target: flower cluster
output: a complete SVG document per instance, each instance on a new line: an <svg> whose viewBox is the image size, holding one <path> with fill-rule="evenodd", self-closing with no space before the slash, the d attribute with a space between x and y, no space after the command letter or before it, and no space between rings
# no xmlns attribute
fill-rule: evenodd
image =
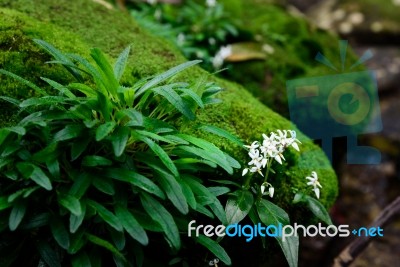
<svg viewBox="0 0 400 267"><path fill-rule="evenodd" d="M266 134L262 134L263 138L262 144L255 140L251 145L246 145L244 146L250 150L248 154L252 160L248 163L249 167L244 169L242 175L246 175L249 171L253 173L257 172L262 176L264 176L262 171L270 160L275 159L278 163L282 164L282 160L285 160L283 153L290 146L299 151L298 143L302 143L296 138L296 132L293 130L277 130L277 133L271 132L269 138Z"/></svg>
<svg viewBox="0 0 400 267"><path fill-rule="evenodd" d="M322 187L318 180L318 176L316 172L314 171L313 170L310 177L306 177L307 180L309 180L309 182L307 182L307 185L313 186L312 192L313 190L319 200L320 194L320 189L318 187L322 188Z"/></svg>

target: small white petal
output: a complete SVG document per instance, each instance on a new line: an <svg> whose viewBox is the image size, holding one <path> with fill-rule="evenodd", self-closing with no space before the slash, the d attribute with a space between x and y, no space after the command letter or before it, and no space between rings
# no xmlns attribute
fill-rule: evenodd
<svg viewBox="0 0 400 267"><path fill-rule="evenodd" d="M294 142L293 141L292 146L295 150L300 151L298 146L296 142Z"/></svg>
<svg viewBox="0 0 400 267"><path fill-rule="evenodd" d="M269 194L271 198L273 197L274 193L274 188L271 186L269 189Z"/></svg>
<svg viewBox="0 0 400 267"><path fill-rule="evenodd" d="M261 193L264 194L265 190L265 186L263 185L261 185Z"/></svg>
<svg viewBox="0 0 400 267"><path fill-rule="evenodd" d="M279 155L275 156L274 158L278 163L282 164L281 157L280 159Z"/></svg>
<svg viewBox="0 0 400 267"><path fill-rule="evenodd" d="M313 182L308 182L307 185L313 185Z"/></svg>
<svg viewBox="0 0 400 267"><path fill-rule="evenodd" d="M319 188L314 188L313 190L315 193L318 199L319 199L320 195L320 191Z"/></svg>
<svg viewBox="0 0 400 267"><path fill-rule="evenodd" d="M248 168L244 168L246 169L243 169L242 176L246 175L248 173L249 169Z"/></svg>

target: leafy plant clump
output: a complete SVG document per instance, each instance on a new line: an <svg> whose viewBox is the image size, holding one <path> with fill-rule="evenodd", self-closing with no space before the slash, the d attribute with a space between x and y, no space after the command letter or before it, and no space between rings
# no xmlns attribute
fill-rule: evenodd
<svg viewBox="0 0 400 267"><path fill-rule="evenodd" d="M201 59L203 68L212 71L221 67L222 63L217 63L220 59L219 51L224 47L229 45L233 40L238 39L249 38L249 36L241 36L241 30L239 29L235 20L225 12L223 4L214 0L210 0L200 3L193 0L189 0L179 5L175 5L156 1L146 1L149 3L136 4L129 6L131 10L131 14L140 25L150 31L167 39L179 48L186 58L191 59Z"/></svg>
<svg viewBox="0 0 400 267"><path fill-rule="evenodd" d="M222 224L227 225L226 214L218 198L219 193L204 185L198 173L233 173L234 168L241 168L238 162L211 143L199 138L179 132L174 125L178 121L194 120L197 109L216 102L214 95L221 90L218 86L201 81L195 84L170 81L181 72L200 62L193 61L182 64L154 77L140 80L131 87L125 87L120 83L130 51L129 47L123 51L113 67L99 49L91 49L91 61L76 55L63 53L44 41L34 41L56 59L50 63L62 64L78 81L65 86L47 78L41 78L57 93L51 93L6 70L0 70L2 74L9 75L34 90L37 96L22 101L6 97L1 98L19 107L19 122L14 126L0 129L0 266L10 266L16 264L37 265L41 262L51 266L111 266L113 261L117 266L140 266L155 256L143 253L143 246L168 247L173 256L184 246L182 242L197 242L208 249L226 264L230 264L230 258L218 243L205 236L197 237L193 240L182 239L186 234L187 224L193 216L216 217ZM200 129L220 135L240 144L238 140L225 131L210 125L201 125ZM149 242L149 235L157 237L162 235L167 242L152 238Z"/></svg>

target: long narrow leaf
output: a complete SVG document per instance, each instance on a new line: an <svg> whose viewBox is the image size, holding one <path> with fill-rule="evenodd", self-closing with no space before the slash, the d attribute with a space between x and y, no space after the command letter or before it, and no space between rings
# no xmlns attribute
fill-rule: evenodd
<svg viewBox="0 0 400 267"><path fill-rule="evenodd" d="M10 72L3 69L0 69L0 73L11 77L23 84L34 90L34 91L40 95L48 95L45 91L29 81L15 74Z"/></svg>
<svg viewBox="0 0 400 267"><path fill-rule="evenodd" d="M195 120L195 116L190 107L180 95L174 90L173 90L172 86L164 86L153 89L153 93L154 92L160 95L161 95L172 105L180 112L186 117L191 120Z"/></svg>
<svg viewBox="0 0 400 267"><path fill-rule="evenodd" d="M145 91L162 82L182 71L188 68L200 63L202 61L200 60L196 60L192 61L186 62L175 67L159 75L158 75L141 87L136 93L137 96L139 96L145 92Z"/></svg>
<svg viewBox="0 0 400 267"><path fill-rule="evenodd" d="M141 202L143 207L153 220L159 223L163 230L167 238L170 242L174 249L179 250L181 246L181 242L178 229L171 214L165 209L163 205L149 195L144 192L141 197Z"/></svg>
<svg viewBox="0 0 400 267"><path fill-rule="evenodd" d="M210 251L219 259L227 265L231 265L232 263L230 258L224 249L216 242L208 237L201 235L199 235L196 239L199 243L205 247Z"/></svg>
<svg viewBox="0 0 400 267"><path fill-rule="evenodd" d="M131 213L125 208L119 205L117 205L115 209L116 214L122 225L129 235L143 245L147 245L148 243L148 238L146 233L142 226L139 224L135 218L132 213Z"/></svg>
<svg viewBox="0 0 400 267"><path fill-rule="evenodd" d="M120 80L124 72L126 66L130 51L131 47L129 45L119 56L114 66L114 74L118 82Z"/></svg>

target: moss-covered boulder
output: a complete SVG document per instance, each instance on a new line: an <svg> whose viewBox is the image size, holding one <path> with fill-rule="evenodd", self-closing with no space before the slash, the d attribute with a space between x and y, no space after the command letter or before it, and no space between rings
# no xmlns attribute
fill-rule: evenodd
<svg viewBox="0 0 400 267"><path fill-rule="evenodd" d="M239 20L239 26L249 31L261 45L265 47L266 60L249 61L230 65L226 77L241 84L262 102L286 117L289 117L286 89L286 82L292 79L332 74L331 70L315 60L315 56L319 52L325 55L335 66L340 66L340 60L338 44L338 37L322 29L311 23L301 14L289 10L283 5L284 1L264 0L222 0L226 10ZM347 66L355 62L354 54L349 51Z"/></svg>
<svg viewBox="0 0 400 267"><path fill-rule="evenodd" d="M41 84L39 77L44 76L63 82L73 78L58 67L46 64L50 57L32 42L31 38L39 38L51 43L63 51L78 53L84 55L88 53L89 47L100 47L113 58L125 47L132 44L132 52L125 77L125 83L130 84L143 77L156 74L184 61L183 57L163 40L154 37L140 29L132 18L116 10L110 10L91 1L49 0L34 3L24 0L15 0L11 1L0 1L0 67L27 78L36 84ZM191 81L204 76L222 86L225 90L220 96L223 102L198 114L200 122L216 125L237 135L246 142L261 139L261 134L280 129L296 129L290 122L263 105L242 87L227 81L214 78L199 68L192 68L181 75L179 79ZM302 154L286 151L287 162L282 166L276 168L276 174L270 181L277 187L276 200L285 208L290 208L293 195L291 187L305 188L305 178L313 170L318 171L322 187L321 201L327 208L332 205L337 195L337 181L336 176L323 152L306 137L300 133L299 138L303 143L301 147ZM32 94L26 87L2 75L0 79L0 94L22 98ZM201 132L197 132L240 160L244 166L248 160L246 151L230 142ZM3 108L1 119L3 126L11 117ZM191 127L182 131L194 131ZM6 107L2 101L1 107Z"/></svg>

